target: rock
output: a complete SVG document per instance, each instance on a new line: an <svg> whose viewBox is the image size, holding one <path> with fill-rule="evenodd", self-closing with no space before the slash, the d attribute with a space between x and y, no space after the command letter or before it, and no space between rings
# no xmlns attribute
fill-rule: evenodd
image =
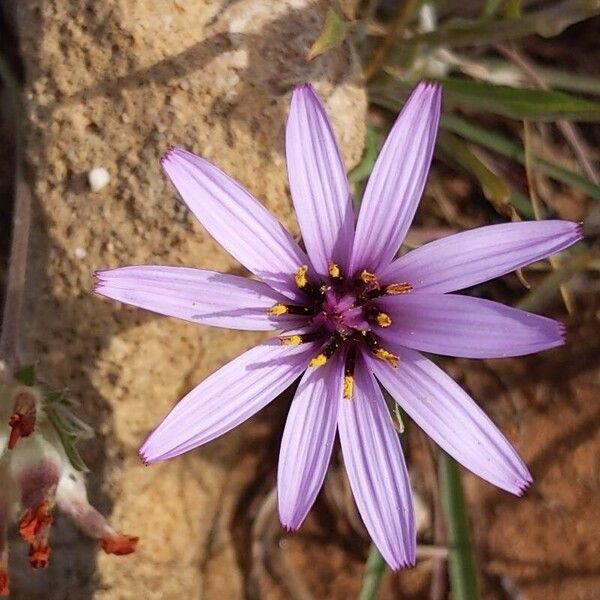
<svg viewBox="0 0 600 600"><path fill-rule="evenodd" d="M244 428L192 454L155 467L143 467L136 455L137 446L177 400L205 376L258 340L255 334L211 330L110 303L90 294L93 270L127 264L150 263L200 266L238 274L240 267L214 243L188 213L160 171L158 158L173 143L204 155L244 184L296 233L286 180L283 153L284 127L291 87L297 82L312 81L324 97L349 168L358 161L363 145L366 96L356 82L356 66L349 48L341 48L306 64L304 54L319 32L327 8L307 0L199 0L131 1L23 0L13 3L27 76L27 160L35 201L26 302L26 349L52 387L66 387L81 403L81 415L94 426L98 436L81 450L91 469L91 501L109 513L116 528L141 537L137 554L126 557L105 556L60 517L53 535L54 553L47 572L26 572L22 546L12 547L13 598L70 598L125 599L241 597L243 584L221 506L221 494L237 452ZM110 175L110 184L92 193L87 180L89 171L100 164ZM203 569L210 559L211 577L206 579Z"/></svg>

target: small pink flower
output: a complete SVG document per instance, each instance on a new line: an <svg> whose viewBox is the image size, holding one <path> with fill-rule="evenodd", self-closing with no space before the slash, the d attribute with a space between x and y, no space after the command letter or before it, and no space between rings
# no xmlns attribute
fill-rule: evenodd
<svg viewBox="0 0 600 600"><path fill-rule="evenodd" d="M299 528L322 486L337 430L349 479L361 516L375 544L392 568L414 564L416 539L413 504L406 464L379 384L386 388L401 407L445 450L475 474L518 496L532 483L530 473L508 441L464 391L419 351L462 357L485 358L523 355L562 345L565 331L561 323L489 301L451 293L502 275L567 248L582 237L578 224L564 221L524 222L485 226L436 241L395 259L419 204L433 154L440 112L441 90L436 84L420 83L409 98L382 149L367 186L358 216L354 211L344 166L325 111L311 86L299 86L293 94L286 136L287 165L291 192L304 244L305 252L275 218L241 186L207 161L182 149L171 149L163 159L163 167L185 202L209 233L259 280L189 268L137 266L99 272L96 293L162 314L206 325L249 330L284 330L283 334L253 348L217 371L184 397L141 447L140 454L147 464L171 458L217 438L252 416L300 377L282 438L278 474L278 500L281 523L290 530Z"/></svg>

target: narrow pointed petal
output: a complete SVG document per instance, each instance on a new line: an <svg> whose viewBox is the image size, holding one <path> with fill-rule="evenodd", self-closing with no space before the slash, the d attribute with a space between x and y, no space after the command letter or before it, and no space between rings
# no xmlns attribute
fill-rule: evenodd
<svg viewBox="0 0 600 600"><path fill-rule="evenodd" d="M377 304L391 319L393 325L377 332L384 344L395 343L417 350L443 355L470 358L495 358L526 355L563 345L565 341L565 329L563 324L554 320L487 300L452 294L431 294L416 292L412 294L381 299Z"/></svg>
<svg viewBox="0 0 600 600"><path fill-rule="evenodd" d="M390 567L396 569L415 564L416 538L413 501L409 478L398 436L394 429L393 424L380 388L363 360L359 359L356 366L353 399L341 401L339 412L338 426L344 461L357 506L366 527L373 541Z"/></svg>
<svg viewBox="0 0 600 600"><path fill-rule="evenodd" d="M533 481L528 469L510 443L479 407L454 381L432 362L414 351L396 345L389 348L400 357L399 367L393 369L380 361L369 358L369 365L381 383L409 416L443 449L465 467L477 475L500 488L517 495L522 495Z"/></svg>
<svg viewBox="0 0 600 600"><path fill-rule="evenodd" d="M293 530L299 528L312 506L322 486L331 456L336 431L338 407L342 398L342 385L344 374L344 360L339 352L321 368L310 369L304 374L296 393L287 418L280 449L277 481L279 514L281 523L285 528Z"/></svg>
<svg viewBox="0 0 600 600"><path fill-rule="evenodd" d="M243 265L272 288L291 298L299 296L294 280L294 274L300 265L308 264L308 258L277 219L272 215L238 183L209 162L183 149L173 148L162 159L163 168L187 205L213 238Z"/></svg>
<svg viewBox="0 0 600 600"><path fill-rule="evenodd" d="M539 221L506 223L482 227L459 233L434 241L412 251L396 260L380 274L380 281L385 284L401 281L411 283L415 289L430 292L443 293L463 289L505 274L561 251L582 239L581 225L568 221L548 220Z"/></svg>
<svg viewBox="0 0 600 600"><path fill-rule="evenodd" d="M418 85L406 102L381 151L366 187L358 218L351 266L351 270L364 269L373 272L391 262L406 234L416 212L426 181L432 158L438 127L441 103L441 89L439 85L423 82Z"/></svg>
<svg viewBox="0 0 600 600"><path fill-rule="evenodd" d="M346 272L353 239L354 216L345 168L331 127L326 112L312 86L304 85L296 88L293 93L286 131L286 151L288 175L291 193L305 246L315 269L320 274L326 276L330 262L338 263Z"/></svg>
<svg viewBox="0 0 600 600"><path fill-rule="evenodd" d="M273 330L291 327L298 323L298 319L268 316L267 310L275 304L287 301L264 283L237 276L190 268L161 266L132 266L96 272L97 280L94 291L103 296L164 315L212 326L246 330Z"/></svg>
<svg viewBox="0 0 600 600"><path fill-rule="evenodd" d="M171 411L159 426L148 438L140 450L140 455L145 463L153 463L180 455L212 440L226 433L256 413L287 388L306 368L316 349L314 342L294 347L282 345L278 339L273 339L251 349L227 364L206 379L184 397Z"/></svg>

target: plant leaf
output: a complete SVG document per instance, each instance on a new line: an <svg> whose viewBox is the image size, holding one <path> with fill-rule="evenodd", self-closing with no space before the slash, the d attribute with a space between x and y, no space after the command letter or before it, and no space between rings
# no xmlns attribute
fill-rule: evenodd
<svg viewBox="0 0 600 600"><path fill-rule="evenodd" d="M330 8L327 12L323 29L307 53L306 58L309 61L322 54L341 45L344 41L348 32L348 24L343 17L334 10Z"/></svg>
<svg viewBox="0 0 600 600"><path fill-rule="evenodd" d="M516 39L526 36L536 34L547 38L557 36L569 26L594 16L600 13L600 4L595 0L567 0L540 10L526 13L517 18L511 18L487 20L467 20L448 22L434 31L416 35L398 44L398 51L402 47L408 45L422 44L433 47L442 45L448 47L459 47L481 45L487 45L505 40ZM395 64L396 48L390 55L388 64Z"/></svg>
<svg viewBox="0 0 600 600"><path fill-rule="evenodd" d="M442 116L441 123L442 128L456 133L465 138L506 157L517 161L523 165L525 164L525 154L521 144L487 129L482 128L454 115L448 114ZM592 198L600 200L600 187L582 175L553 163L533 153L531 157L532 165L543 173L556 180L579 189Z"/></svg>
<svg viewBox="0 0 600 600"><path fill-rule="evenodd" d="M488 112L518 119L543 120L569 119L575 121L587 121L596 122L600 121L600 103L571 95L564 92L549 90L517 88L504 85L499 85L463 78L446 78L438 80L443 84L446 105L454 105L483 112Z"/></svg>
<svg viewBox="0 0 600 600"><path fill-rule="evenodd" d="M511 191L507 184L485 164L483 160L472 152L470 148L458 137L446 131L440 131L437 141L439 149L447 156L449 160L457 164L476 178L479 183L486 198L494 207L497 212L511 219L514 210L510 203Z"/></svg>
<svg viewBox="0 0 600 600"><path fill-rule="evenodd" d="M18 370L13 376L15 380L23 385L30 387L34 386L36 383L36 378L35 367L32 363L31 365L27 365Z"/></svg>

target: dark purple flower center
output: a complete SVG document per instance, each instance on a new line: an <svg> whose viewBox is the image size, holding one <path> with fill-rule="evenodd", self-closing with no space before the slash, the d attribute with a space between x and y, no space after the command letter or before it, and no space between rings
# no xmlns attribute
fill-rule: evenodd
<svg viewBox="0 0 600 600"><path fill-rule="evenodd" d="M311 360L310 367L317 367L324 364L342 347L346 355L346 383L351 395L354 358L358 346L363 346L374 355L394 367L398 365L398 358L382 346L378 340L377 330L391 326L391 317L377 308L376 299L382 296L407 293L413 290L409 283L398 283L381 287L375 274L364 270L352 278L345 279L339 266L332 263L329 268L329 278L325 281L311 277L306 266L300 266L295 275L296 284L305 293L306 301L300 305L288 305L278 304L269 309L269 314L276 316L286 314L307 316L307 333L282 336L282 344L293 345L316 340L322 343L319 353Z"/></svg>

